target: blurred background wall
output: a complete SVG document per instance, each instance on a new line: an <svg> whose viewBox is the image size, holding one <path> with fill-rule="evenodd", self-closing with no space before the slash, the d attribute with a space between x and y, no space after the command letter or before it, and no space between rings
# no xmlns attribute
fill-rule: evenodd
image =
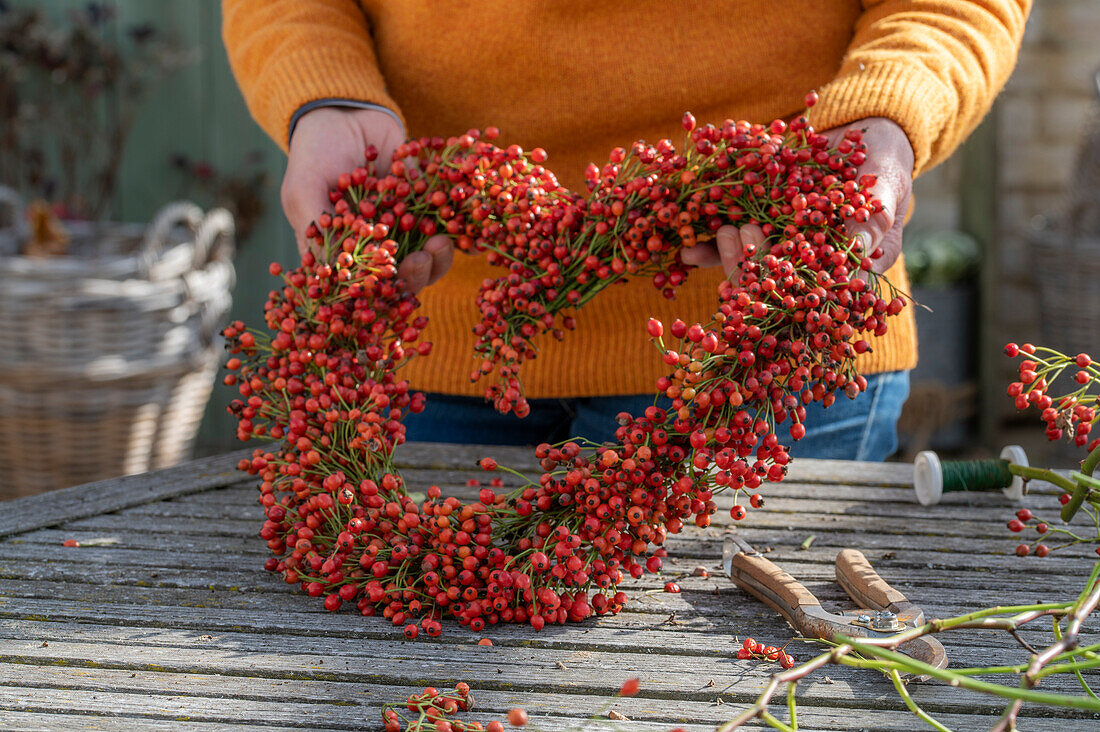
<svg viewBox="0 0 1100 732"><path fill-rule="evenodd" d="M914 397L903 421L903 456L930 444L950 453L977 454L1020 439L1036 452L1052 451L1030 421L1024 429L1004 391L1014 366L999 353L1005 340L1041 340L1037 286L1026 233L1034 217L1055 207L1064 198L1088 118L1100 108L1092 75L1100 65L1100 0L1038 0L1029 23L1018 68L989 118L957 155L916 182L916 209L907 232L906 249L917 266L917 297L933 305L935 312L921 314L922 366L914 378ZM255 322L271 284L265 268L272 259L290 263L296 257L292 237L280 210L278 188L285 158L249 118L232 78L220 37L220 12L218 0L114 0L112 15L105 20L117 34L145 24L166 33L197 54L193 62L164 79L142 104L123 155L120 184L111 209L113 219L144 222L166 201L187 196L209 206L237 185L259 194L250 205L263 211L239 246L233 316ZM199 455L238 448L224 406L231 392L219 386L207 412L198 443ZM75 0L0 0L9 8L36 5L55 18L89 5ZM1080 349L1095 348L1100 337Z"/></svg>
<svg viewBox="0 0 1100 732"><path fill-rule="evenodd" d="M917 206L907 232L906 248L929 232L957 229L975 236L981 245L980 265L974 276L978 289L974 312L979 331L974 334L975 414L976 445L989 449L1010 442L1023 442L1034 457L1068 458L1074 451L1066 445L1048 443L1034 426L1033 415L1019 415L1003 390L1015 375L1015 362L999 354L1005 341L1044 341L1041 289L1029 233L1039 216L1056 218L1064 213L1075 169L1087 149L1086 133L1095 132L1100 110L1095 74L1100 68L1100 3L1095 0L1037 0L1028 22L1016 70L986 120L962 151L915 182ZM945 367L930 327L921 332L922 363L918 373L932 378ZM953 320L938 313L923 318L950 331ZM1078 350L1095 350L1100 343L1099 331L1089 341L1077 344ZM922 392L934 402L939 398L934 389Z"/></svg>
<svg viewBox="0 0 1100 732"><path fill-rule="evenodd" d="M245 187L259 195L247 205L263 208L247 235L238 239L237 280L231 317L252 320L261 312L271 281L266 269L271 260L292 261L296 254L293 238L280 209L278 190L286 157L251 120L232 76L220 34L220 3L216 0L120 0L96 4L75 0L5 0L11 10L35 6L53 22L64 23L68 14L96 7L109 38L147 29L165 36L192 56L188 63L152 85L136 115L123 153L119 182L107 217L119 221L147 222L164 204L179 198L192 199L205 207L224 203ZM196 444L197 455L240 448L234 437L233 423L223 411L234 392L218 383Z"/></svg>

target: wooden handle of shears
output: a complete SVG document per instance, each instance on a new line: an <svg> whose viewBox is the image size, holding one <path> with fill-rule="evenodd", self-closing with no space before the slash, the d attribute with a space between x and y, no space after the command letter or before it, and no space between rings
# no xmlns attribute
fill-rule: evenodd
<svg viewBox="0 0 1100 732"><path fill-rule="evenodd" d="M874 610L884 610L893 606L896 613L899 606L908 604L907 598L899 591L895 589L879 576L872 567L862 552L852 549L844 549L838 555L836 561L836 576L838 584L862 607Z"/></svg>
<svg viewBox="0 0 1100 732"><path fill-rule="evenodd" d="M739 553L733 556L731 563L731 577L737 586L751 594L780 613L794 628L801 628L803 615L799 608L810 606L820 606L819 600L791 575L770 561L761 556Z"/></svg>

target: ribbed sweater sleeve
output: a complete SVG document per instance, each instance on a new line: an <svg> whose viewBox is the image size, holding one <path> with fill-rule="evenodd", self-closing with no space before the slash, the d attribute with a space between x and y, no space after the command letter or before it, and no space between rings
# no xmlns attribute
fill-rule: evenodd
<svg viewBox="0 0 1100 732"><path fill-rule="evenodd" d="M387 91L374 49L368 20L355 0L222 0L223 37L232 69L251 113L268 135L286 151L288 143L289 124L296 111L305 105L321 99L345 99L376 104L400 114L399 108Z"/></svg>
<svg viewBox="0 0 1100 732"><path fill-rule="evenodd" d="M837 76L821 90L819 103L811 109L811 119L817 129L826 129L868 117L886 117L898 123L906 132L915 152L915 175L946 159L983 118L1014 67L1031 0L863 0L864 11L857 21L854 37Z"/></svg>

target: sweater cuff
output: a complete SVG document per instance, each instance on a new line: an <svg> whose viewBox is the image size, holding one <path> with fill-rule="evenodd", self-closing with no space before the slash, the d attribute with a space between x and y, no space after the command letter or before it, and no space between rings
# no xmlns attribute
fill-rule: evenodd
<svg viewBox="0 0 1100 732"><path fill-rule="evenodd" d="M376 104L351 99L327 98L310 102L298 108L290 118L287 139L288 147L298 121L303 115L315 109L325 107L338 107L379 111L389 115L404 129L404 124L399 115L389 108Z"/></svg>
<svg viewBox="0 0 1100 732"><path fill-rule="evenodd" d="M314 102L336 100L375 105L394 115L401 124L405 126L397 105L386 90L384 80L373 59L357 55L352 48L343 52L336 46L301 48L272 63L263 76L254 98L259 101L257 119L272 138L287 152L292 125L304 113L303 108Z"/></svg>
<svg viewBox="0 0 1100 732"><path fill-rule="evenodd" d="M950 99L953 93L930 71L913 64L901 62L886 62L855 69L842 69L841 74L821 90L818 103L807 112L816 130L822 131L870 117L884 117L896 122L905 132L914 150L914 177L924 170L931 158L934 145L957 105Z"/></svg>

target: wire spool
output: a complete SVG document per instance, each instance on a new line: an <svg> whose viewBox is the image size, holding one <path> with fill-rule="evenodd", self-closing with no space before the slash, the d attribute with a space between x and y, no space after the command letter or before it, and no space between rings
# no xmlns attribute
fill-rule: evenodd
<svg viewBox="0 0 1100 732"><path fill-rule="evenodd" d="M914 460L914 486L918 502L925 506L938 504L945 492L986 492L999 490L1011 501L1020 501L1023 496L1024 480L1019 476L1013 475L1009 470L1009 463L1025 467L1029 464L1025 453L1021 446L1012 445L1002 448L999 460L955 461L941 461L934 451L921 451Z"/></svg>

